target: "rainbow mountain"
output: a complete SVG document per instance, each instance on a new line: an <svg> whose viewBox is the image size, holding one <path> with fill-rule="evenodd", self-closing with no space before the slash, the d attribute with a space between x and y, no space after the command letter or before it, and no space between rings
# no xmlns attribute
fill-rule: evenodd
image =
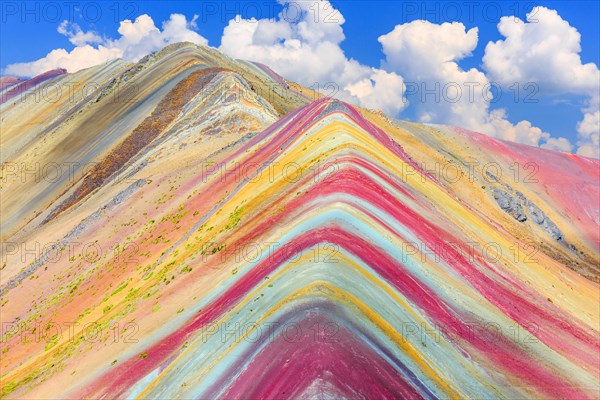
<svg viewBox="0 0 600 400"><path fill-rule="evenodd" d="M285 79L264 65L230 58L213 48L180 42L133 63L117 60L71 74L59 69L27 81L4 77L0 83L2 131L0 313L2 329L0 374L2 398L68 399L357 398L537 398L598 399L600 387L600 161L508 142L454 127L401 121L327 97Z"/></svg>

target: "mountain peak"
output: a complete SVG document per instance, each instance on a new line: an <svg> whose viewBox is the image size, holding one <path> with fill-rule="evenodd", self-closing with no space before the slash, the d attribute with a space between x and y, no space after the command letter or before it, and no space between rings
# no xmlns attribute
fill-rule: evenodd
<svg viewBox="0 0 600 400"><path fill-rule="evenodd" d="M132 63L117 61L69 74L56 70L33 79L24 96L17 78L2 78L2 175L0 180L3 248L0 284L2 315L2 396L16 398L229 398L332 397L520 398L529 397L592 398L598 374L598 306L594 299L600 282L599 161L515 144L453 127L401 121L321 94L285 79L266 65L231 58L212 48L182 41ZM68 83L91 89L47 100L43 90Z"/></svg>

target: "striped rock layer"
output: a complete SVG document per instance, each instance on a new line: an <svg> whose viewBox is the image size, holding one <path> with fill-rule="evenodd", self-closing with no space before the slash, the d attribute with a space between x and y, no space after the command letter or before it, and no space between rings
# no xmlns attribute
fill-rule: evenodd
<svg viewBox="0 0 600 400"><path fill-rule="evenodd" d="M599 161L506 142L453 127L410 123L321 96L282 78L264 65L231 59L211 48L179 43L130 65L120 61L52 78L52 85L76 82L94 89L52 102L35 100L43 82L22 98L13 97L2 105L2 267L0 279L2 396L8 398L480 398L598 398L600 373L599 226ZM523 218L515 219L506 204L520 205ZM68 173L49 174L50 166L69 166Z"/></svg>

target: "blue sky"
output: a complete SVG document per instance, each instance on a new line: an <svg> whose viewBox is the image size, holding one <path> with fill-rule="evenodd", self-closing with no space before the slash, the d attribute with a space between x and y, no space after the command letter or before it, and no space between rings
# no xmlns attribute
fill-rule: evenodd
<svg viewBox="0 0 600 400"><path fill-rule="evenodd" d="M396 64L387 59L378 38L393 31L396 26L423 19L437 25L447 22L462 22L466 34L471 28L477 28L477 43L468 56L453 60L461 70L467 71L473 68L485 75L487 80L495 82L494 75L487 72L483 59L487 42L505 39L498 29L499 17L514 15L525 21L527 14L537 5L556 11L566 25L576 29L581 36L581 64L594 63L597 67L600 63L600 1L482 2L459 1L453 2L345 1L333 0L331 6L319 10L322 25L330 15L337 22L341 14L345 22L339 26L344 38L340 40L337 30L323 29L325 37L341 49L347 60L355 59L362 66L385 70L389 74L400 77L406 82L416 80L404 68L404 63ZM75 46L66 35L57 30L63 20L77 24L83 32L94 32L102 38L116 39L120 36L117 30L122 20L134 19L143 14L150 16L158 28L175 13L183 14L189 22L197 14L195 31L215 47L220 47L224 29L238 13L244 18L277 18L284 6L274 1L261 0L241 2L152 1L50 2L2 2L0 67L4 73L10 64L35 61L44 57L54 49L63 48L70 52ZM541 146L548 138L546 134L553 138L564 137L572 144L571 152L577 151L579 141L588 140L594 148L597 142L593 117L592 128L586 130L578 125L587 113L593 116L597 106L590 103L590 93L595 87L572 90L564 86L552 85L552 78L543 76L546 71L541 67L537 73L530 66L522 66L530 79L518 83L522 85L534 79L538 93L532 96L536 103L523 102L523 87L517 102L509 83L503 81L502 97L488 104L482 113L489 113L496 109L505 109L505 115L501 122L510 133L492 133L492 135ZM371 103L400 118L427 122L430 114L433 122L458 124L463 121L447 117L455 108L418 107L419 97L408 97L410 105L400 110L372 99L377 95L395 100L389 93L379 93L374 75L369 76L374 88L359 87L364 70L356 82L341 82L346 89L367 106ZM544 132L536 143L526 135L512 131L522 119ZM306 84L312 77L287 71L290 79ZM434 75L422 79L429 82L445 78ZM316 44L307 39L302 44L316 49ZM249 54L241 50L232 50L236 56ZM278 67L278 59L268 64ZM478 130L476 125L466 127ZM468 35L458 36L467 40ZM258 61L271 61L263 58Z"/></svg>
<svg viewBox="0 0 600 400"><path fill-rule="evenodd" d="M598 22L600 18L600 2L592 0L584 1L521 1L491 2L498 6L485 6L485 2L474 2L482 5L472 8L472 18L468 1L448 3L460 5L460 15L454 12L458 8L439 2L411 2L389 1L335 1L330 2L345 16L344 32L347 38L341 45L348 55L368 65L377 65L383 55L376 41L379 36L392 30L396 24L422 19L427 19L437 23L459 21L469 28L476 26L480 29L480 42L472 57L462 64L466 67L477 66L480 62L485 45L488 41L502 38L496 27L498 20L496 10L501 10L502 15L516 15L523 19L535 4L558 10L559 14L582 34L582 63L593 62L600 65L600 28ZM149 15L156 21L164 21L173 13L181 13L187 16L199 15L198 32L208 39L211 46L219 46L223 29L236 12L222 11L225 15L214 16L208 2L204 7L193 1L173 1L143 0L145 1L99 2L101 12L98 18L94 14L96 6L86 7L88 19L83 16L81 11L70 12L70 5L61 6L58 13L54 13L54 7L44 7L42 2L6 2L2 5L2 34L0 38L1 69L12 63L38 59L57 47L72 47L67 38L57 32L57 27L61 21L73 15L84 30L92 29L110 36L115 34L121 19L132 19L144 13ZM283 7L274 0L262 0L257 2L261 7L259 13L252 7L242 2L233 3L230 10L239 11L243 17L266 17L273 10L280 11ZM9 3L18 3L15 12ZM26 14L26 10L35 10L30 14ZM78 2L82 5L94 2Z"/></svg>

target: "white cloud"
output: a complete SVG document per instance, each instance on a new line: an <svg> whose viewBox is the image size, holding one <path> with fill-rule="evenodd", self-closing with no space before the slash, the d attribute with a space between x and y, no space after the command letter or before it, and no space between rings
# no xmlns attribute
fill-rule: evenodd
<svg viewBox="0 0 600 400"><path fill-rule="evenodd" d="M83 32L78 24L74 23L70 24L65 19L59 26L57 30L59 33L69 38L69 41L76 46L83 46L87 44L102 43L103 39L93 31Z"/></svg>
<svg viewBox="0 0 600 400"><path fill-rule="evenodd" d="M35 76L47 71L58 68L64 68L71 72L75 72L79 70L103 63L108 60L121 57L122 53L119 48L110 48L100 45L96 48L86 44L86 45L76 47L70 52L62 48L53 50L44 57L36 61L32 62L11 64L6 68L4 72L9 75L26 76Z"/></svg>
<svg viewBox="0 0 600 400"><path fill-rule="evenodd" d="M403 71L403 73L416 79L423 80L439 75L438 67L443 66L454 68L455 62L471 55L478 42L478 28L473 28L467 31L462 23L444 23L440 25L424 21L415 21L398 25L390 32L378 38L383 47L383 51L386 56L386 64L394 69Z"/></svg>
<svg viewBox="0 0 600 400"><path fill-rule="evenodd" d="M595 113L591 113L585 114L584 120L578 123L578 131L585 135L591 135L598 132L600 128L600 111L596 111Z"/></svg>
<svg viewBox="0 0 600 400"><path fill-rule="evenodd" d="M169 19L162 24L162 31L156 27L151 17L145 14L140 16L134 21L127 20L121 21L118 32L121 36L115 40L101 38L96 32L85 32L76 24L70 24L65 21L58 26L58 32L68 37L70 42L76 46L71 52L61 48L53 50L44 57L32 62L12 64L7 66L4 73L21 76L34 76L55 68L65 68L69 72L73 72L96 65L115 58L123 58L131 61L135 61L151 52L158 50L169 44L184 41L189 41L199 44L208 44L207 40L196 32L196 16L189 22L182 14L172 14Z"/></svg>
<svg viewBox="0 0 600 400"><path fill-rule="evenodd" d="M220 49L234 57L264 63L286 78L314 88L316 82L321 88L332 82L339 88L336 96L344 100L353 102L363 107L376 108L391 114L396 114L406 106L403 96L404 87L402 77L393 72L388 72L361 64L355 60L347 58L339 45L345 39L342 27L345 18L327 1L319 2L294 2L294 8L301 8L302 14L293 19L282 10L277 19L245 19L240 16L230 20L223 33Z"/></svg>
<svg viewBox="0 0 600 400"><path fill-rule="evenodd" d="M598 125L600 85L600 72L596 64L592 63L583 64L580 56L581 48L579 32L560 16L556 11L542 7L535 7L527 16L527 22L515 17L502 17L498 25L498 29L505 39L487 43L483 60L485 68L493 79L505 85L516 83L536 82L543 93L556 95L567 94L581 95L588 98L589 105L582 110L584 117L577 127L578 135L578 154L595 157L599 157L598 139L600 129Z"/></svg>
<svg viewBox="0 0 600 400"><path fill-rule="evenodd" d="M160 49L169 44L186 41L198 44L207 45L208 41L192 29L197 29L196 23L197 15L190 21L186 20L185 16L178 14L172 14L169 19L162 24L162 31L156 27L151 17L147 15L141 15L133 22L129 20L121 21L118 32L122 36L118 39L111 42L111 45L122 50L124 59L131 60L137 60L150 53Z"/></svg>
<svg viewBox="0 0 600 400"><path fill-rule="evenodd" d="M579 136L577 154L590 157L600 158L600 111L596 111L594 112L586 113L583 120L578 123L577 128Z"/></svg>
<svg viewBox="0 0 600 400"><path fill-rule="evenodd" d="M404 77L406 84L410 86L409 92L415 95L416 100L410 99L415 108L417 118L423 122L452 124L485 133L491 136L536 146L542 141L546 141L551 136L526 120L521 121L514 125L507 119L506 111L502 109L490 111L490 101L494 98L489 90L489 80L485 74L475 68L464 70L458 65L458 61L471 55L478 43L478 31L476 27L467 31L464 25L458 22L437 24L426 21L413 21L395 27L392 31L379 37L386 58L383 63L385 68L396 72Z"/></svg>
<svg viewBox="0 0 600 400"><path fill-rule="evenodd" d="M543 144L540 147L551 150L555 150L565 152L570 152L573 150L573 146L568 139L562 137L557 138L550 138Z"/></svg>
<svg viewBox="0 0 600 400"><path fill-rule="evenodd" d="M402 77L394 73L374 69L370 77L348 85L346 86L346 90L352 95L359 99L359 105L366 107L379 109L388 114L394 116L406 105L406 99L402 96L405 90L405 86Z"/></svg>
<svg viewBox="0 0 600 400"><path fill-rule="evenodd" d="M566 21L561 18L556 11L542 7L535 7L527 16L527 23L516 17L502 17L498 25L498 29L505 39L487 43L483 60L484 67L494 81L508 85L517 82L537 82L544 91L552 92L597 95L600 82L599 68L593 63L582 64L580 56L581 49L579 32Z"/></svg>
<svg viewBox="0 0 600 400"><path fill-rule="evenodd" d="M487 113L487 105L482 98L482 90L487 82L485 75L474 68L467 71L461 69L456 62L470 54L477 44L477 27L467 31L462 23L444 23L440 25L424 21L414 21L410 23L398 25L389 33L378 38L386 58L383 64L386 69L397 72L411 85L412 92L416 94L414 104L417 117L421 122L433 122L453 124L476 130L484 130L483 122ZM466 82L472 83L478 87L474 96L469 96L469 84L465 85Z"/></svg>
<svg viewBox="0 0 600 400"><path fill-rule="evenodd" d="M550 139L550 134L541 130L540 128L533 126L528 120L523 120L514 125L507 120L506 116L506 112L503 108L502 109L494 110L489 114L489 121L494 128L497 135L503 139L511 141L535 146L539 146L540 140L547 141ZM554 139L549 146L557 143Z"/></svg>

